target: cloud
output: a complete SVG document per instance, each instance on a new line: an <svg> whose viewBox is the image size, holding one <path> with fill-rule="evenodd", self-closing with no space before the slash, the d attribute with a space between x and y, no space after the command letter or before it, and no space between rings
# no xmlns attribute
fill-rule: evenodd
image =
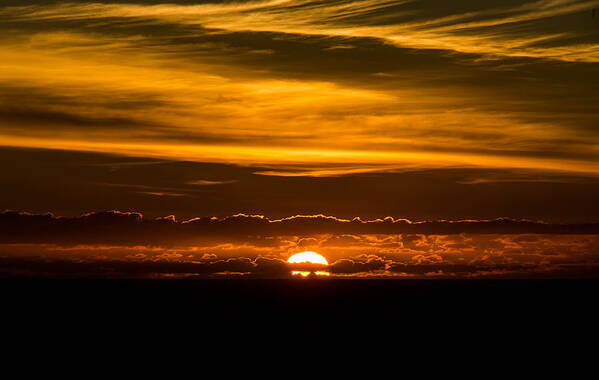
<svg viewBox="0 0 599 380"><path fill-rule="evenodd" d="M404 46L497 54L585 60L599 59L581 44L566 43L568 35L574 32L563 27L553 29L553 33L542 26L549 19L584 12L597 5L597 1L579 1L569 0L551 1L543 0L519 5L497 6L491 3L485 7L474 6L471 1L457 1L447 7L439 7L429 1L415 2L405 1L379 2L370 0L321 2L301 1L278 1L189 5L167 4L146 5L130 4L77 3L42 6L7 7L2 13L21 20L105 20L117 18L132 19L145 19L163 23L177 23L185 25L202 25L206 27L234 31L276 32L351 37L371 37L384 39ZM532 23L537 28L530 30L528 35L512 40L510 44L499 44L514 37L511 33L514 27ZM535 42L551 40L554 45L541 49L535 48ZM576 28L576 24L569 22L568 26ZM490 33L491 27L500 32Z"/></svg>
<svg viewBox="0 0 599 380"><path fill-rule="evenodd" d="M232 274L240 274L248 276L271 277L290 277L293 270L303 270L307 271L326 270L326 266L310 264L290 264L280 258L258 257L254 258L240 257L221 259L214 257L205 257L200 261L186 261L180 257L167 257L163 255L150 260L139 260L95 259L81 260L49 258L43 259L32 257L0 257L0 277L28 276L122 277L151 277L173 275L178 277L199 276L228 276Z"/></svg>
<svg viewBox="0 0 599 380"><path fill-rule="evenodd" d="M186 183L192 185L207 186L218 185L229 184L237 182L236 180L191 180L193 181L189 181Z"/></svg>
<svg viewBox="0 0 599 380"><path fill-rule="evenodd" d="M358 218L351 220L322 215L299 215L281 219L272 220L261 215L251 215L239 214L224 218L206 217L195 218L184 221L176 221L172 218L144 219L140 213L113 211L87 213L79 217L71 218L8 211L0 214L0 243L106 244L129 245L190 245L207 237L278 236L306 236L297 246L313 246L317 242L309 235L328 234L342 235L375 234L408 234L402 241L404 246L420 246L409 239L423 239L422 235L485 234L599 234L599 223L580 224L558 224L508 219L412 222L408 220L389 218L363 221Z"/></svg>
<svg viewBox="0 0 599 380"><path fill-rule="evenodd" d="M287 277L291 271L328 271L334 277L353 277L466 278L471 277L530 278L595 277L599 263L599 232L574 230L582 225L549 225L542 223L520 225L524 230L488 233L479 227L468 233L452 234L401 234L401 228L408 226L426 227L427 223L413 223L388 219L386 223L400 229L390 233L387 225L383 232L378 221L354 221L322 216L296 217L274 220L259 216L238 215L226 218L203 218L187 221L178 221L173 217L146 219L138 212L113 212L91 213L75 218L60 218L51 214L0 213L0 276L164 277L219 276ZM287 257L307 249L314 250L326 257L331 265L287 264ZM373 233L338 233L341 228L366 228ZM549 230L531 233L529 229L540 225ZM489 223L484 221L469 221L467 226Z"/></svg>
<svg viewBox="0 0 599 380"><path fill-rule="evenodd" d="M204 262L190 262L158 260L154 261L119 261L111 260L76 262L78 261L56 260L44 261L28 259L8 258L0 258L0 265L5 275L25 275L29 273L34 275L67 276L81 276L92 277L96 276L107 277L148 277L167 274L176 275L192 274L197 275L211 275L219 273L251 273L260 270L260 266L248 258L234 258Z"/></svg>
<svg viewBox="0 0 599 380"><path fill-rule="evenodd" d="M505 275L520 276L524 278L532 276L529 272L533 272L539 270L539 266L516 264L478 265L462 264L412 264L394 263L388 267L388 272L410 275L429 276L459 276L463 277L480 276L484 275L487 276L503 276Z"/></svg>
<svg viewBox="0 0 599 380"><path fill-rule="evenodd" d="M269 257L239 257L227 258L207 257L200 260L190 260L174 255L162 255L151 259L135 257L120 259L107 257L83 259L79 257L61 258L57 257L15 256L0 256L0 278L30 277L39 278L225 278L240 276L251 278L292 278L292 271L327 271L334 277L345 278L373 277L386 278L574 278L597 278L599 274L599 263L567 261L551 263L528 263L479 261L467 263L439 262L435 263L417 262L402 262L373 255L362 255L349 259L339 259L328 266L305 264L288 264L284 259Z"/></svg>
<svg viewBox="0 0 599 380"><path fill-rule="evenodd" d="M344 259L338 260L331 264L329 268L332 273L337 274L353 274L366 272L381 271L385 269L387 264L386 261L376 256L372 255L356 259Z"/></svg>
<svg viewBox="0 0 599 380"><path fill-rule="evenodd" d="M8 3L0 9L3 59L0 65L0 94L0 138L9 146L48 147L172 159L270 166L258 172L266 175L327 177L416 168L470 167L532 169L597 175L597 91L597 42L587 11L596 1L536 1L523 4L461 1L439 7L428 1L343 1L321 2L299 0L234 3L171 4L87 3ZM292 164L301 164L304 169L284 170Z"/></svg>

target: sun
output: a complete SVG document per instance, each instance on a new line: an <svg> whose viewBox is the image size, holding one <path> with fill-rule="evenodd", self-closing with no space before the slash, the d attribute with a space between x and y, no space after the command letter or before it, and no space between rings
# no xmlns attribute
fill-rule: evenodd
<svg viewBox="0 0 599 380"><path fill-rule="evenodd" d="M298 253L288 258L288 263L308 263L317 264L328 265L328 262L325 257L315 252L311 251L306 251L304 252Z"/></svg>

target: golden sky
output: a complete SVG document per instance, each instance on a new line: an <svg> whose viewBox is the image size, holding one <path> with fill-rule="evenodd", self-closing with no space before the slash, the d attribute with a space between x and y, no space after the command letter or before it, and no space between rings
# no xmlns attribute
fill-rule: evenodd
<svg viewBox="0 0 599 380"><path fill-rule="evenodd" d="M453 1L449 4L427 1L334 1L276 0L272 1L155 2L151 1L105 2L7 1L0 8L0 138L4 146L85 151L172 160L181 160L268 167L261 175L336 176L355 173L447 168L480 168L538 170L595 177L598 173L598 101L599 21L590 14L599 1L546 0L538 1Z"/></svg>
<svg viewBox="0 0 599 380"><path fill-rule="evenodd" d="M599 211L599 20L591 9L599 7L599 0L381 1L366 0L178 1L121 0L109 1L4 0L0 7L0 208L72 216L103 210L139 211L152 218L172 214L182 218L211 215L223 217L242 212L277 218L300 214L324 214L347 218L382 218L390 216L415 220L513 217L556 222L592 222Z"/></svg>

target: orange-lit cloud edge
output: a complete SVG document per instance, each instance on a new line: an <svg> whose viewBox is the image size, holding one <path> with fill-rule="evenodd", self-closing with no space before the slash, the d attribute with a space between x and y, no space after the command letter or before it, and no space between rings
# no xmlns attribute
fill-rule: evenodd
<svg viewBox="0 0 599 380"><path fill-rule="evenodd" d="M349 220L323 216L298 216L271 221L263 216L236 215L228 218L209 218L178 222L171 217L143 221L139 213L114 212L87 214L78 218L57 218L47 214L0 213L2 228L0 235L0 276L111 277L178 277L191 278L233 276L277 278L287 278L295 271L326 271L333 277L422 278L571 278L596 278L599 274L599 226L594 225L594 232L579 224L577 230L554 230L549 233L533 232L541 223L499 220L499 227L516 223L521 230L495 228L443 233L428 231L364 231L355 234L331 228L330 223L349 225L384 225L423 226L427 224L391 219L375 221ZM292 264L286 261L292 255L304 251L318 252L329 261L330 265ZM467 221L469 227L474 223L490 223L494 221ZM306 223L316 222L316 229L306 228ZM287 227L279 230L267 230L273 225ZM220 233L210 227L210 223L217 223ZM444 221L439 223L456 224L461 222Z"/></svg>

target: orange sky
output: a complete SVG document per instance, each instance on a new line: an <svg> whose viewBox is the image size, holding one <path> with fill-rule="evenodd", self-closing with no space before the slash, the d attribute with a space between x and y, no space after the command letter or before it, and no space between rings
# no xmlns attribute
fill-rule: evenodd
<svg viewBox="0 0 599 380"><path fill-rule="evenodd" d="M562 0L519 2L462 2L430 8L425 1L334 1L321 4L303 0L163 4L152 2L111 2L64 4L52 2L10 2L0 8L2 23L0 74L2 117L0 128L1 145L115 153L129 156L275 167L264 175L290 175L285 166L305 167L301 174L319 176L422 168L469 167L555 171L595 177L599 172L597 157L597 72L599 27L589 13L599 2Z"/></svg>
<svg viewBox="0 0 599 380"><path fill-rule="evenodd" d="M599 20L591 15L599 0L460 0L454 1L416 0L379 1L367 0L162 1L152 0L112 0L65 2L50 0L5 0L0 9L0 208L72 216L103 210L139 211L152 218L172 214L180 218L211 215L223 217L241 212L278 218L299 214L324 214L347 218L383 218L387 215L415 220L513 217L556 222L593 222L599 212L599 112Z"/></svg>

